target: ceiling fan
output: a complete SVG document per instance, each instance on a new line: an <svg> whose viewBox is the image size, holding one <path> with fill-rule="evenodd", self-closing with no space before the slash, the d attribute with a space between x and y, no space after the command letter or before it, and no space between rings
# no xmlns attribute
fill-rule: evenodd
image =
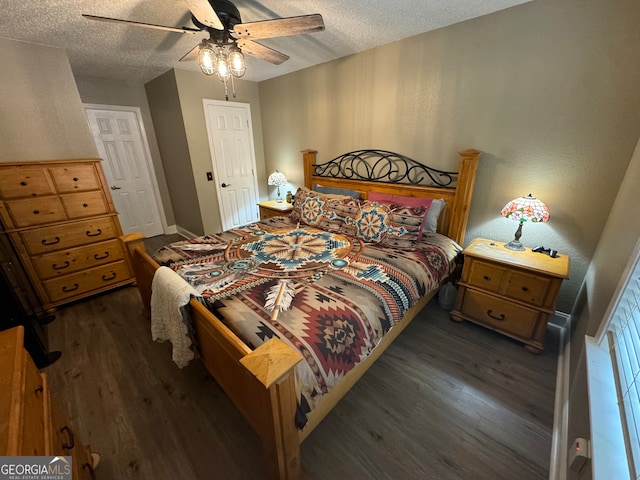
<svg viewBox="0 0 640 480"><path fill-rule="evenodd" d="M257 42L255 40L317 32L324 30L324 23L321 14L314 14L243 23L239 12L235 5L227 0L185 0L192 17L192 22L197 27L174 27L86 14L82 16L88 19L107 22L124 23L130 25L179 33L195 34L205 31L210 35L184 55L179 61L192 61L198 59L203 73L209 75L216 74L224 82L233 77L240 78L245 72L243 52L273 64L279 65L290 58L285 54Z"/></svg>

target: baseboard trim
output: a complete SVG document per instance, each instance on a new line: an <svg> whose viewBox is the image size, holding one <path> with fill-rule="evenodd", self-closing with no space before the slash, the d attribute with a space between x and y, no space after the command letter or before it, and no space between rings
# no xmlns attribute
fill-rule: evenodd
<svg viewBox="0 0 640 480"><path fill-rule="evenodd" d="M179 234L188 239L194 238L199 236L179 226L176 226L176 231L175 233Z"/></svg>
<svg viewBox="0 0 640 480"><path fill-rule="evenodd" d="M549 480L567 480L567 464L568 424L570 353L570 343L569 335L571 324L571 316L561 312L556 312L549 322L549 328L557 328L559 332L558 361L557 365L554 416L552 435L552 444L550 457Z"/></svg>

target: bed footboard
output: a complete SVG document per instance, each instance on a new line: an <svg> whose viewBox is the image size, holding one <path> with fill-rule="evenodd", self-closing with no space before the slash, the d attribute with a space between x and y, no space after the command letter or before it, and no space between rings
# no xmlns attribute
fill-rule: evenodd
<svg viewBox="0 0 640 480"><path fill-rule="evenodd" d="M294 367L302 358L300 354L278 339L272 339L253 351L198 301L193 300L188 304L196 335L201 361L220 386L231 399L261 439L267 478L294 479L299 477L301 464L299 435L294 421L296 406ZM151 290L154 273L159 266L145 250L142 234L131 234L121 237L133 268L146 315L150 315Z"/></svg>

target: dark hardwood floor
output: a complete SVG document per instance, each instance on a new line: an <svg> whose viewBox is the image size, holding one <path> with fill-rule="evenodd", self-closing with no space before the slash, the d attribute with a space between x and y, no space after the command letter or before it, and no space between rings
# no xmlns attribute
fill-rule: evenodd
<svg viewBox="0 0 640 480"><path fill-rule="evenodd" d="M552 430L557 353L551 333L545 353L532 355L516 342L472 324L450 322L448 314L433 300L302 445L303 475L308 479L448 479L535 480L548 478ZM99 479L262 479L259 439L197 360L181 370L171 362L169 343L153 343L136 288L128 287L62 308L49 328L50 349L64 352L61 359L45 369L55 398L67 408L71 422L86 443L103 456L95 475Z"/></svg>

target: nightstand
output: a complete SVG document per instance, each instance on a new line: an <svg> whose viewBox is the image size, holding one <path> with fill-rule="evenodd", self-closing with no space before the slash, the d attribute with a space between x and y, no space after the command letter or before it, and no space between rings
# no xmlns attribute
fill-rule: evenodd
<svg viewBox="0 0 640 480"><path fill-rule="evenodd" d="M274 200L267 201L258 203L259 209L260 220L264 220L275 216L279 216L288 215L293 209L293 205L286 202L278 202Z"/></svg>
<svg viewBox="0 0 640 480"><path fill-rule="evenodd" d="M528 351L538 353L543 350L548 318L554 313L557 296L563 280L569 277L569 257L560 253L555 259L543 253L532 252L529 247L524 251L515 251L504 248L504 243L485 239L476 239L462 252L464 256L464 265L455 306L451 313L451 319L455 321L467 320L481 325L523 342Z"/></svg>

